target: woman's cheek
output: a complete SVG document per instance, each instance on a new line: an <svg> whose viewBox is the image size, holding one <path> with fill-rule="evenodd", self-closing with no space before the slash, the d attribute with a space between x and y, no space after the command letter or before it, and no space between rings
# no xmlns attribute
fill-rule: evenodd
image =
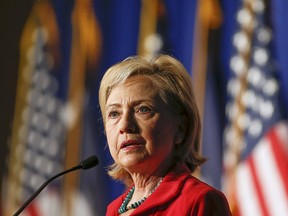
<svg viewBox="0 0 288 216"><path fill-rule="evenodd" d="M111 155L115 162L116 160L117 162L117 152L116 147L113 142L112 144L111 141L108 140L108 143L109 151Z"/></svg>

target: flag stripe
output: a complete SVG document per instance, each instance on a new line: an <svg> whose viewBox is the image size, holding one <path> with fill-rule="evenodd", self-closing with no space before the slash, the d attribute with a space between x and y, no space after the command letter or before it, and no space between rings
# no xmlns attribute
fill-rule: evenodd
<svg viewBox="0 0 288 216"><path fill-rule="evenodd" d="M259 146L256 147L254 155L253 155L258 178L261 181L259 182L263 193L266 206L270 214L268 215L288 215L287 202L287 198L285 198L284 187L275 159L273 152L271 148L271 143L266 138L260 142Z"/></svg>
<svg viewBox="0 0 288 216"><path fill-rule="evenodd" d="M254 158L252 157L254 156L250 157L249 158L247 161L249 167L251 171L253 182L253 184L255 188L257 195L258 200L262 210L263 216L268 216L268 210L265 204L264 198L263 195L263 190L262 192L259 182L260 184L261 178L260 180L258 175L257 177L257 171L255 166L257 163L258 162L253 160Z"/></svg>
<svg viewBox="0 0 288 216"><path fill-rule="evenodd" d="M270 133L271 147L275 156L276 163L279 170L279 174L280 174L283 181L284 186L286 195L288 198L288 171L287 173L288 167L288 158L287 151L284 146L284 144L280 139L277 133L280 133L279 128L280 127L278 127L273 130L272 129ZM285 180L286 178L286 182Z"/></svg>
<svg viewBox="0 0 288 216"><path fill-rule="evenodd" d="M27 214L30 216L39 216L40 214L38 210L37 205L34 205L33 203L31 204L30 205L28 209L27 207Z"/></svg>
<svg viewBox="0 0 288 216"><path fill-rule="evenodd" d="M262 210L259 203L257 198L257 194L253 185L253 179L251 171L249 168L247 163L240 164L236 172L236 201L238 205L239 209L239 215L243 215L244 216L248 215L259 216L263 215Z"/></svg>

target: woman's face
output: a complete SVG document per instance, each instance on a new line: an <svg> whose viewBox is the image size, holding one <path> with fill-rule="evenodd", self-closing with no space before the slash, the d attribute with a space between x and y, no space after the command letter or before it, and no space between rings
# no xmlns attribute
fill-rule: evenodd
<svg viewBox="0 0 288 216"><path fill-rule="evenodd" d="M144 173L150 174L163 171L172 163L175 141L180 123L180 118L172 110L172 109L163 103L159 96L157 88L149 78L141 76L135 76L128 79L124 84L120 84L113 88L106 104L106 118L105 127L109 148L112 156L115 161L129 172L135 172L140 171Z"/></svg>

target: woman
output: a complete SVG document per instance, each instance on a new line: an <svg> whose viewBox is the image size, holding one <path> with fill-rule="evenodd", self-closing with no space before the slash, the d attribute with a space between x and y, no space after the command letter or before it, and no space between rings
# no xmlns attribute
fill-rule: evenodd
<svg viewBox="0 0 288 216"><path fill-rule="evenodd" d="M104 123L109 149L115 163L110 167L109 174L112 178L124 182L129 188L124 194L116 199L108 206L106 215L196 215L231 215L225 195L191 175L205 160L199 153L200 127L200 120L192 89L190 77L181 63L177 60L167 55L161 55L151 61L140 57L131 57L111 67L105 74L100 85L99 96L99 101Z"/></svg>

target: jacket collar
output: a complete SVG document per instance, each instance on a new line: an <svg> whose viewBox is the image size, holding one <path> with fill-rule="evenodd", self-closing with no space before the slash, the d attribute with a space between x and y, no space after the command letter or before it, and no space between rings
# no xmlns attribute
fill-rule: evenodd
<svg viewBox="0 0 288 216"><path fill-rule="evenodd" d="M172 200L179 195L187 178L191 177L191 172L188 167L184 164L176 164L168 174L164 177L162 182L155 192L148 197L143 204L138 207L131 215L135 215L134 216L143 214L143 212L150 211L160 205L167 202ZM123 199L121 199L119 203L119 207L121 204ZM123 196L125 197L127 193Z"/></svg>

